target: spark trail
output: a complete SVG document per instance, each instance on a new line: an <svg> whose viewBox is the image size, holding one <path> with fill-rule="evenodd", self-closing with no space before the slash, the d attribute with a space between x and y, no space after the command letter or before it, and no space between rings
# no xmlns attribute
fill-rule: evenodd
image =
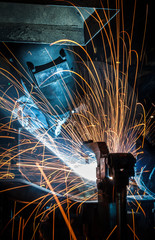
<svg viewBox="0 0 155 240"><path fill-rule="evenodd" d="M90 150L84 149L88 155L88 163L86 161L81 148L83 141L93 140L94 142L103 141L107 143L110 152L131 152L136 158L143 150L143 141L139 148L136 148L136 142L141 137L145 138L146 130L150 128L147 125L144 107L138 102L135 91L139 60L137 52L131 49L133 36L125 32L123 23L121 28L117 26L116 41L114 36L109 21L105 29L100 16L96 13L96 20L100 26L103 46L103 53L104 63L94 62L86 48L73 41L68 39L64 39L51 43L51 46L71 43L78 47L83 53L87 59L87 62L78 52L66 47L66 51L74 53L77 60L81 66L81 72L77 72L69 70L75 83L79 86L83 94L82 98L78 91L74 93L74 98L70 93L64 79L61 77L62 85L67 93L68 102L71 102L74 108L69 107L70 111L65 111L62 103L62 116L59 116L51 104L47 100L40 89L35 89L32 83L29 75L24 68L24 74L20 73L19 69L10 63L6 57L1 53L3 59L18 76L18 78L2 66L0 69L0 74L12 83L5 92L1 91L0 104L1 109L7 111L10 115L8 122L0 126L2 137L9 140L13 137L7 135L15 132L12 124L18 122L22 127L20 134L23 139L15 146L4 148L1 154L0 167L1 170L0 175L0 179L15 178L15 173L11 169L20 167L20 172L24 178L31 182L35 182L42 187L48 187L52 192L56 192L62 196L68 196L81 202L97 199L96 188L96 158ZM136 59L136 64L133 89L130 87L128 82L130 66L133 58ZM7 44L3 44L11 53L19 67L23 69L19 61L7 46ZM111 57L109 62L106 51L105 40L107 41ZM62 213L74 239L76 238L64 213ZM46 216L47 210L38 213L37 218ZM58 202L55 206L50 208L51 212L63 204ZM9 91L12 87L15 93L14 97L9 95ZM120 25L120 14L118 12L116 22ZM106 20L108 17L103 5L103 11ZM31 91L27 90L26 84L31 85ZM50 126L48 126L46 121L47 117L50 121ZM123 58L119 59L121 50L123 53ZM59 75L65 70L60 70ZM49 77L43 81L48 81ZM56 194L50 198L56 197ZM94 44L92 39L93 50Z"/></svg>

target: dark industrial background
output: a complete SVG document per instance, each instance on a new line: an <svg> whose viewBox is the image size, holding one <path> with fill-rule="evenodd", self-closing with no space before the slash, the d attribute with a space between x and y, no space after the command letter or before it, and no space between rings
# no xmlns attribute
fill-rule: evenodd
<svg viewBox="0 0 155 240"><path fill-rule="evenodd" d="M126 32L131 33L133 15L135 10L135 16L133 32L132 49L134 49L138 52L139 58L139 67L136 86L137 100L145 106L147 120L151 119L151 123L154 123L155 91L155 49L154 18L153 0L133 1L135 0L126 0L123 2L124 16L124 27ZM146 217L140 214L136 216L136 233L140 240L153 239L152 234L154 234L154 200L145 200L140 203L146 213ZM8 196L7 193L0 194L0 227L1 231L0 235L0 239L12 240L12 226L9 222L12 216L14 207L14 200ZM41 61L38 56L43 45L49 47L49 41L43 43L37 42L33 43L28 41L6 41L6 43L9 48L21 61L24 67L28 69L26 65L23 64L30 59L22 57L26 51L32 51L35 57L35 50L37 59L33 59L36 65L41 65ZM154 147L155 143L154 132L154 127L150 128L146 138L145 137L143 166L147 165L147 169L153 169L155 160ZM90 211L91 212L90 219L93 222L94 215L92 214L96 211L95 206L90 204L86 210L83 217L80 216L76 219L76 211L74 208L72 213L73 227L79 239L84 240L83 232L88 231L83 229L81 222L85 222ZM102 38L99 32L93 39L96 50L95 54L91 42L84 46L88 51L94 62L104 62L104 58L101 54L102 44ZM56 239L69 239L68 230L61 216L61 212L57 212L55 227L57 228L55 233ZM36 234L36 239L52 239L52 231L49 230L52 228L52 216L49 216L49 220L44 222ZM5 1L5 3L26 3L46 5L60 5L71 6L70 2L61 1L21 0L11 1ZM0 22L0 52L4 54L8 59L12 58L10 54L2 42L5 41L4 36L11 36L9 32L4 27L3 23ZM35 206L31 205L29 207L23 210L21 216L20 214L15 218L14 237L13 239L18 239L18 229L21 218L26 219L33 210ZM73 0L72 3L81 7L92 7L101 8L101 4L100 0L83 0L79 1ZM33 231L33 223L32 218L29 222L23 239L32 239ZM133 60L129 70L129 83L132 87L134 83L133 82L136 64L136 60ZM105 8L115 9L116 7L115 1L111 0L107 1L102 0L103 4ZM155 174L150 183L149 184L147 175L146 178L145 183L149 185L152 191L155 192ZM114 36L116 36L116 20L114 17L110 23ZM0 87L3 91L8 88L8 84L2 79L0 82ZM69 54L68 59L71 69L76 70L76 66L72 65L72 60L73 56ZM8 140L1 140L1 153L3 148L8 145ZM111 60L110 55L110 49L108 52L108 44L105 37L105 41L107 48L107 57L110 64ZM35 191L32 185L29 190L29 194L32 194L32 200L36 190ZM5 113L1 111L1 123L5 122ZM18 141L15 136L15 140L10 140L9 145L12 146ZM24 203L18 203L16 211L21 209L24 205ZM148 7L148 13L145 37L144 34L147 9ZM76 51L82 55L82 51L75 46ZM57 51L52 57L57 60L58 56ZM135 239L131 232L129 234L129 239ZM131 200L132 207L134 210L134 204ZM22 26L22 22L20 27L18 23L19 30ZM12 14L10 8L10 19ZM132 214L130 214L130 221L132 218ZM44 233L44 237L41 238L42 233ZM1 189L4 189L1 182ZM94 239L101 239L95 236ZM62 26L61 31L65 31ZM44 59L44 63L49 59ZM122 57L120 54L120 63ZM17 28L15 24L13 28ZM20 191L16 193L20 195ZM71 89L75 86L70 86ZM9 27L9 24L5 23ZM96 231L97 228L93 230Z"/></svg>

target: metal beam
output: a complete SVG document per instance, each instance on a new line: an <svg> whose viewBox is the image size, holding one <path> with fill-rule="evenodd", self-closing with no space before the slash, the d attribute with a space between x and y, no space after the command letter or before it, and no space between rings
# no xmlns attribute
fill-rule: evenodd
<svg viewBox="0 0 155 240"><path fill-rule="evenodd" d="M55 5L44 5L32 4L14 3L0 2L0 41L9 42L37 43L51 43L57 41L61 39L67 39L72 40L66 44L72 45L76 45L71 41L77 42L78 44L85 45L98 33L99 33L102 27L116 15L118 11L115 9L106 9L108 12L107 16L110 19L105 18L103 10L101 9L90 7L82 7ZM96 15L95 8L103 22L103 25L98 23L98 15Z"/></svg>
<svg viewBox="0 0 155 240"><path fill-rule="evenodd" d="M50 43L62 39L69 39L77 42L82 45L86 44L85 43L84 34L84 21L94 12L94 8L80 8L76 9L75 7L57 6L41 5L26 4L5 3L0 3L0 41L24 42L39 43Z"/></svg>

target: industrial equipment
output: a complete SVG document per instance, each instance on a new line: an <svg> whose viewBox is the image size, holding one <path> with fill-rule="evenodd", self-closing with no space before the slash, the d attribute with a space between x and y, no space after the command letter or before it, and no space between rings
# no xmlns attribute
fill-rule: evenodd
<svg viewBox="0 0 155 240"><path fill-rule="evenodd" d="M103 116L107 121L108 125L112 116L108 111L108 101L113 108L116 99L108 98L119 90L120 107L125 96L129 94L129 102L137 106L137 97L126 92L132 92L132 85L136 93L133 70L138 68L133 58L131 66L126 65L122 67L120 63L126 60L131 63L131 45L139 49L139 46L145 49L145 39L144 35L142 44L139 43L140 36L144 29L141 19L141 15L145 16L145 12L148 8L140 2L139 13L135 15L140 21L138 28L132 25L131 39L134 39L134 30L138 36L138 41L126 42L126 33L130 28L128 19L134 18L128 13L131 6L131 0L120 6L127 10L124 15L120 12L119 5L98 0L94 1L73 1L73 3L62 1L20 0L11 0L7 2L0 2L0 112L1 116L0 129L0 218L0 239L21 239L27 240L35 238L45 240L53 239L58 240L63 239L67 240L72 238L70 228L75 233L77 240L129 240L133 239L148 240L153 233L155 219L154 200L155 184L154 186L155 167L153 162L154 156L153 146L145 138L144 149L144 157L136 159L129 153L118 152L113 154L107 141L103 142L87 141L81 146L85 132L82 137L78 132L84 121L81 121L81 126L72 125L77 131L76 142L74 140L72 131L66 132L67 126L72 116L80 115L86 119L85 129L91 129L94 134L98 126L98 119L92 114L102 108L103 112L97 115L101 121L103 130L105 126ZM153 106L154 88L154 78L151 74L154 66L150 61L153 47L148 43L151 55L147 55L146 49L144 56L140 48L140 61L146 62L145 70L138 73L138 80L139 100L148 107ZM109 23L119 12L126 22L122 29L117 26L116 30L113 23ZM130 149L137 144L137 149L140 149L143 141L133 133L134 142L131 142ZM85 99L96 101L92 109L78 100ZM129 85L119 81L118 86L114 78L128 79ZM124 133L124 139L130 136L130 130L137 127L132 125L126 136ZM40 169L48 176L48 182L44 179ZM131 120L136 111L131 106ZM94 122L87 120L87 114L90 109L90 118ZM123 43L123 47L116 42L119 38ZM151 121L153 122L155 115L151 114ZM115 123L115 112L112 108L114 121ZM121 54L127 54L129 49L130 57ZM152 123L147 131L153 129ZM114 69L120 70L118 75ZM67 218L69 225L63 220ZM103 9L102 2L107 6ZM147 23L145 27L146 33L148 28ZM124 103L126 112L128 106ZM101 55L101 48L105 48ZM146 76L149 71L148 82ZM129 68L130 74L125 71ZM121 59L116 59L119 54ZM125 94L122 89L126 89ZM124 114L127 119L128 114ZM99 108L98 101L101 103ZM135 184L135 180L139 187Z"/></svg>
<svg viewBox="0 0 155 240"><path fill-rule="evenodd" d="M126 188L129 183L129 178L134 175L134 166L136 161L132 154L128 153L110 153L107 146L105 142L94 143L90 141L86 143L87 147L93 150L96 156L97 162L97 177L98 199L98 207L97 205L98 213L98 218L100 222L100 227L104 228L103 235L104 235L103 239L106 239L106 234L111 231L109 230L117 224L117 239L124 240L122 239L127 239L127 190ZM91 228L94 226L88 226Z"/></svg>

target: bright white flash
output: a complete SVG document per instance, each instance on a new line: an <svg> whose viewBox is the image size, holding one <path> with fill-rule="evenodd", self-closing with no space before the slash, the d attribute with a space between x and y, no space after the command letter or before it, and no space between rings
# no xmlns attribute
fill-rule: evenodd
<svg viewBox="0 0 155 240"><path fill-rule="evenodd" d="M30 98L23 96L22 98L18 99L18 103L16 108L13 112L14 118L17 118L21 125L35 137L39 141L47 147L51 151L61 160L75 173L95 186L96 182L96 167L97 165L95 155L91 152L87 151L86 154L88 157L86 158L82 156L78 145L77 148L75 144L69 139L64 139L56 136L60 135L62 123L63 125L70 115L68 114L61 118L63 119L58 119L55 125L53 123L53 129L55 133L55 137L52 136L51 132L48 128L48 124L44 115L41 111Z"/></svg>

